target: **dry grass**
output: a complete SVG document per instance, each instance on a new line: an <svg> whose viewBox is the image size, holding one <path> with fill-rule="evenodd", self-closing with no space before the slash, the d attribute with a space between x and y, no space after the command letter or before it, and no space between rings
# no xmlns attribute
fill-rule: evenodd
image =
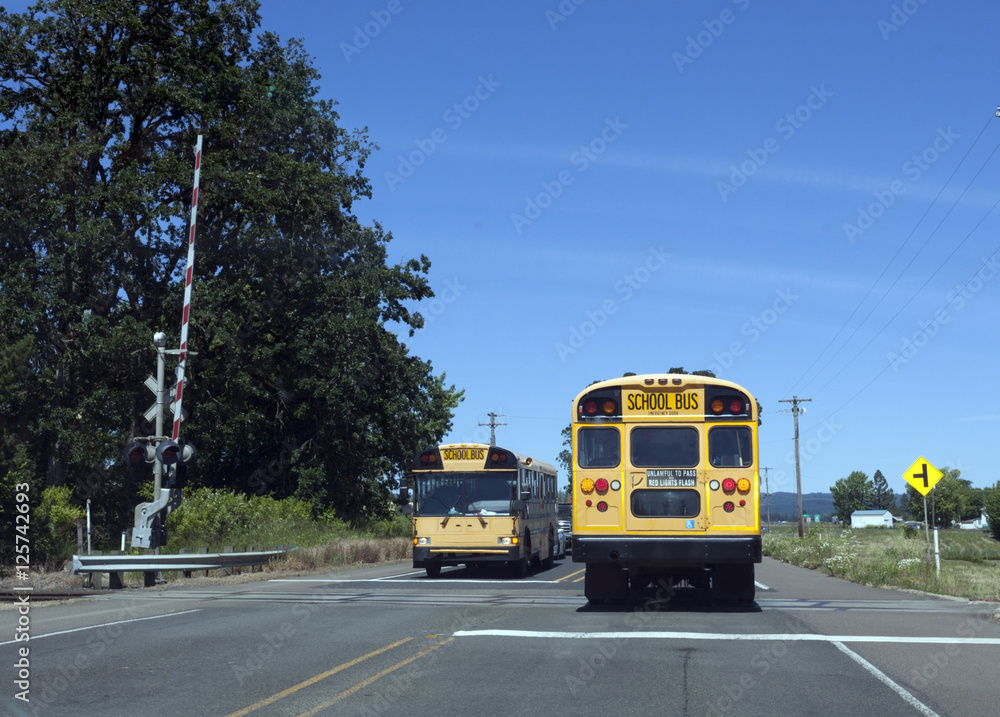
<svg viewBox="0 0 1000 717"><path fill-rule="evenodd" d="M826 526L811 529L806 539L799 539L794 530L772 532L764 536L764 554L801 567L821 570L831 575L869 586L908 589L975 600L1000 602L1000 542L978 531L939 531L941 570L938 576L933 553L929 552L924 533L905 537L903 530L867 529L852 531Z"/></svg>
<svg viewBox="0 0 1000 717"><path fill-rule="evenodd" d="M282 559L271 563L268 568L278 571L293 570L312 570L325 567L400 561L410 557L411 542L410 538L390 538L348 539L336 539L324 545L298 550L288 554Z"/></svg>

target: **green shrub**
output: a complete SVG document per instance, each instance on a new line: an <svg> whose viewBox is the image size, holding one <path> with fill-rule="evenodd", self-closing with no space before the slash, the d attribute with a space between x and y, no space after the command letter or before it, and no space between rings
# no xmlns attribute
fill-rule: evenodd
<svg viewBox="0 0 1000 717"><path fill-rule="evenodd" d="M42 491L40 503L33 513L31 519L36 531L32 556L34 561L51 569L59 569L65 561L71 559L77 547L76 538L78 520L85 517L85 509L70 502L73 492L71 486L51 486Z"/></svg>
<svg viewBox="0 0 1000 717"><path fill-rule="evenodd" d="M168 549L171 553L182 548L196 549L204 547L216 552L230 545L237 550L252 547L259 550L285 546L308 547L348 533L349 526L329 513L314 519L310 504L297 498L275 499L269 496L246 496L225 491L206 488L197 488L185 494L183 502L167 519Z"/></svg>
<svg viewBox="0 0 1000 717"><path fill-rule="evenodd" d="M903 529L903 535L904 539L912 539L917 537L917 530L913 526L904 524Z"/></svg>

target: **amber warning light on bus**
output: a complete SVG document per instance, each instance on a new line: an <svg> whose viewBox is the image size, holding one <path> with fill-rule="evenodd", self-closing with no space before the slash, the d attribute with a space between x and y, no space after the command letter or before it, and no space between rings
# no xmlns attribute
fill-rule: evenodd
<svg viewBox="0 0 1000 717"><path fill-rule="evenodd" d="M597 416L612 416L617 414L617 405L615 401L611 399L590 398L582 402L581 409L581 413L586 416L590 417Z"/></svg>
<svg viewBox="0 0 1000 717"><path fill-rule="evenodd" d="M443 469L443 467L440 454L436 448L432 448L423 451L413 460L412 470Z"/></svg>
<svg viewBox="0 0 1000 717"><path fill-rule="evenodd" d="M711 399L709 403L709 408L711 415L740 415L749 413L749 404L742 396L718 396Z"/></svg>

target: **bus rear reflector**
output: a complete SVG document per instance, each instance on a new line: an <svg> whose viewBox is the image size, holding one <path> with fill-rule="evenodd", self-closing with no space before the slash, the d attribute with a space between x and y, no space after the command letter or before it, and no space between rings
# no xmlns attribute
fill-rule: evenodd
<svg viewBox="0 0 1000 717"><path fill-rule="evenodd" d="M734 511L735 507L734 503L731 501L726 501L723 506L725 512L730 513Z"/></svg>
<svg viewBox="0 0 1000 717"><path fill-rule="evenodd" d="M608 506L607 502L603 501L599 501L596 506L598 511L601 512L606 512L608 508Z"/></svg>

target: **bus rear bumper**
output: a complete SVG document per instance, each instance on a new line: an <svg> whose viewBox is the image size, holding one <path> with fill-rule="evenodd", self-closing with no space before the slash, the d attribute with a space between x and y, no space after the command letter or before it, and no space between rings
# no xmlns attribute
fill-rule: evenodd
<svg viewBox="0 0 1000 717"><path fill-rule="evenodd" d="M591 536L575 535L572 556L573 562L617 564L625 568L636 566L649 567L697 566L732 563L760 563L762 559L761 536L732 537L638 536Z"/></svg>

